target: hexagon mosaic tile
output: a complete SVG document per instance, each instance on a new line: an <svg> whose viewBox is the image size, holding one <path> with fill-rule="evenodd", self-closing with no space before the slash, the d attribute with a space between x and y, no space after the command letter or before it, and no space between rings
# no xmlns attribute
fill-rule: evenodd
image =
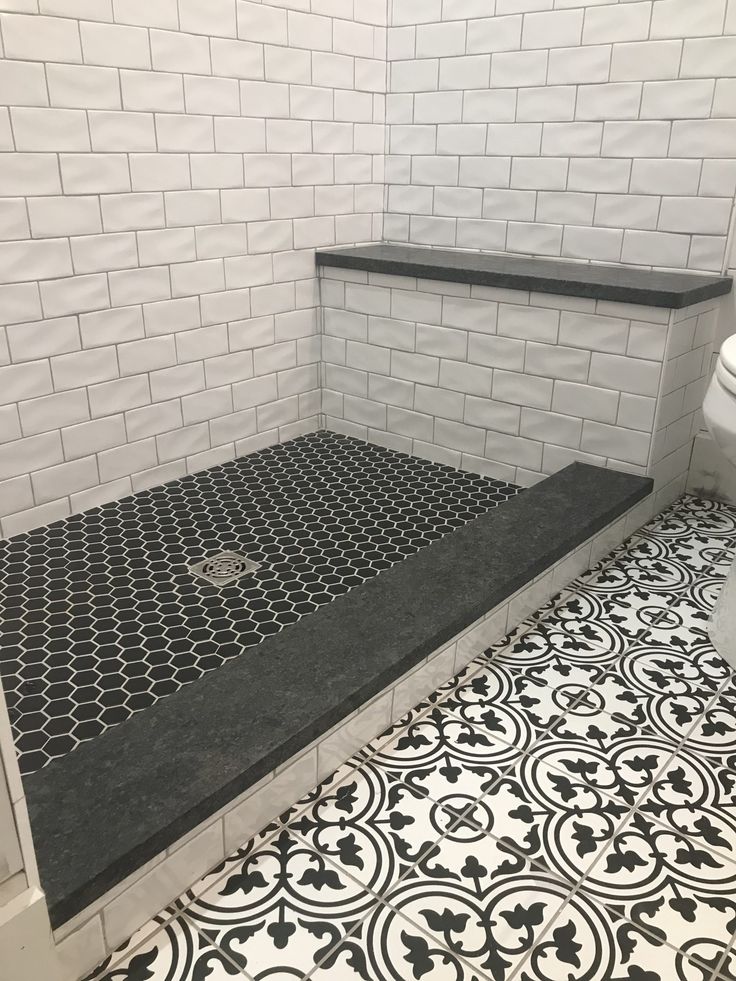
<svg viewBox="0 0 736 981"><path fill-rule="evenodd" d="M432 542L511 498L517 487L326 432L318 432L0 543L0 666L23 774L31 773L258 643ZM193 576L188 566L223 551L234 551L261 565L255 573L220 587Z"/></svg>

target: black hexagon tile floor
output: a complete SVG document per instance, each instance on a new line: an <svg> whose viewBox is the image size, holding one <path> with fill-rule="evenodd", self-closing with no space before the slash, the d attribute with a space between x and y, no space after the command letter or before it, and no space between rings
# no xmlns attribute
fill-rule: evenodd
<svg viewBox="0 0 736 981"><path fill-rule="evenodd" d="M225 981L659 981L736 981L736 677L707 641L707 618L736 546L736 509L688 498L661 517L395 725L155 918L93 973L92 981Z"/></svg>
<svg viewBox="0 0 736 981"><path fill-rule="evenodd" d="M321 431L0 543L0 666L23 773L30 773L219 665L516 494L515 486ZM225 551L237 553L260 566L254 573L219 586L194 575L189 567ZM230 575L238 570L231 556L215 570Z"/></svg>

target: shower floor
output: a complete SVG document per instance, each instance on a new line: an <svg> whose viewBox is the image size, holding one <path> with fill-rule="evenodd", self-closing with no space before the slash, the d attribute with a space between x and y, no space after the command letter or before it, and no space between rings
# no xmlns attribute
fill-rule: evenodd
<svg viewBox="0 0 736 981"><path fill-rule="evenodd" d="M261 834L249 841L151 921L94 972L88 981L277 981L408 981L734 981L736 977L736 676L707 641L707 620L736 548L736 509L688 498L654 521L362 751Z"/></svg>
<svg viewBox="0 0 736 981"><path fill-rule="evenodd" d="M318 432L0 543L0 668L23 774L30 774L265 639L515 495L519 488L327 432ZM236 551L261 564L259 571L222 588L192 576L189 565L222 551Z"/></svg>

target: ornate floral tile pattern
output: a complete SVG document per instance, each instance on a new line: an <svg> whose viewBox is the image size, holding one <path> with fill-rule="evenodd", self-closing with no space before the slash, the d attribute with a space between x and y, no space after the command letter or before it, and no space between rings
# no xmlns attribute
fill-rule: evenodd
<svg viewBox="0 0 736 981"><path fill-rule="evenodd" d="M707 619L736 547L736 509L687 497L531 619L362 751L265 832L248 843L98 969L93 981L306 981L736 981L736 677L708 642Z"/></svg>

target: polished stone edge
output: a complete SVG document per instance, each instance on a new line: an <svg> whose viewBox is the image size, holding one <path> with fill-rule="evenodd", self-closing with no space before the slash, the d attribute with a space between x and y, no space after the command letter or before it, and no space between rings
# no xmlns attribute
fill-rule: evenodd
<svg viewBox="0 0 736 981"><path fill-rule="evenodd" d="M57 928L371 699L421 661L649 494L652 480L576 463L436 542L207 675L24 779L42 882L47 894L53 928Z"/></svg>
<svg viewBox="0 0 736 981"><path fill-rule="evenodd" d="M691 273L660 272L637 268L489 253L471 253L462 251L383 244L377 245L316 251L316 265L442 281L631 303L648 306L678 309L730 293L732 286L731 277Z"/></svg>

